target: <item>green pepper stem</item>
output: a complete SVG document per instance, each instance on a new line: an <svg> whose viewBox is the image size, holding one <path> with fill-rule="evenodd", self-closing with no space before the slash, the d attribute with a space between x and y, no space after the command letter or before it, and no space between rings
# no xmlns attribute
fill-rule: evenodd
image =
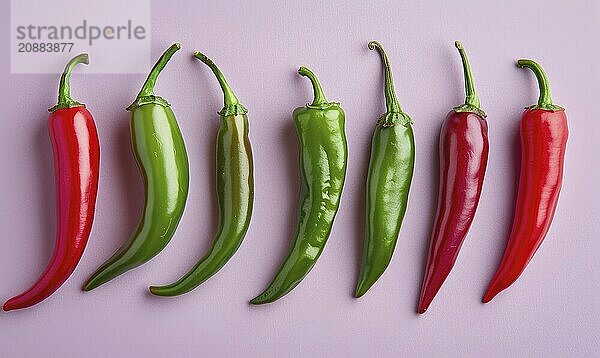
<svg viewBox="0 0 600 358"><path fill-rule="evenodd" d="M66 66L61 76L58 93L58 101L57 105L50 109L51 112L55 111L56 109L82 106L84 105L72 99L70 93L70 78L73 68L78 64L82 64L89 65L89 56L87 53L83 53L76 56L69 61Z"/></svg>
<svg viewBox="0 0 600 358"><path fill-rule="evenodd" d="M320 83L317 77L311 70L303 66L298 69L298 72L300 75L308 77L312 83L314 95L314 99L311 105L316 106L323 105L329 103L326 98Z"/></svg>
<svg viewBox="0 0 600 358"><path fill-rule="evenodd" d="M538 102L538 106L543 107L549 107L554 106L553 101L551 97L551 93L548 79L546 74L542 68L539 64L532 60L526 59L519 59L517 62L517 66L520 68L527 68L531 69L534 73L537 79L539 87L540 93Z"/></svg>
<svg viewBox="0 0 600 358"><path fill-rule="evenodd" d="M139 93L136 99L140 99L143 97L154 96L154 89L157 79L159 75L175 52L177 52L182 46L178 43L174 43L165 51L156 63L150 72Z"/></svg>
<svg viewBox="0 0 600 358"><path fill-rule="evenodd" d="M222 90L224 94L224 103L225 107L239 104L239 101L232 89L230 87L224 76L220 70L215 64L212 60L202 53L198 51L194 53L194 57L198 59L208 66L212 71L216 77Z"/></svg>
<svg viewBox="0 0 600 358"><path fill-rule="evenodd" d="M465 105L474 107L476 109L480 109L480 101L477 95L472 77L470 65L465 51L463 46L461 42L455 40L455 46L458 50L461 57L464 72L465 88L466 94Z"/></svg>
<svg viewBox="0 0 600 358"><path fill-rule="evenodd" d="M372 41L368 43L368 47L371 51L377 49L380 55L384 65L385 71L385 94L387 113L401 113L402 111L401 107L398 101L395 93L394 84L391 67L386 53L385 52L382 45L376 41Z"/></svg>

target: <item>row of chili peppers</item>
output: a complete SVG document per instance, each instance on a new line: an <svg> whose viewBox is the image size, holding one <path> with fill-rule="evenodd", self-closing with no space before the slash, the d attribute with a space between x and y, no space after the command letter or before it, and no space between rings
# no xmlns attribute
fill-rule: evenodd
<svg viewBox="0 0 600 358"><path fill-rule="evenodd" d="M131 112L130 129L134 155L143 177L146 197L142 217L130 241L122 247L89 278L82 289L89 291L150 260L165 248L173 236L182 216L188 195L189 171L185 144L174 114L168 102L154 93L154 87L160 72L181 45L175 44L166 50L152 69L135 100L127 109ZM337 102L328 102L316 74L302 66L297 72L311 81L314 93L313 103L294 109L293 118L300 144L301 189L297 231L288 255L268 287L249 303L256 305L273 302L287 294L309 273L324 249L338 209L346 174L347 154L344 111ZM81 54L69 61L61 77L57 105L50 109L49 130L54 153L57 199L57 237L53 255L45 271L33 286L4 304L5 311L29 307L47 298L65 282L80 261L91 231L98 185L100 148L97 131L91 114L83 104L71 99L69 81L72 70L78 64L88 64L88 55ZM418 308L419 313L425 312L451 271L474 217L482 190L489 150L487 120L476 93L468 59L461 44L455 42L462 60L466 91L465 103L451 109L442 125L439 142L440 174L438 204ZM526 108L521 120L521 169L512 230L502 261L483 298L486 303L514 282L524 270L546 235L554 214L563 176L563 164L568 132L565 110L553 103L546 74L535 61L519 59L517 66L531 69L537 77L541 94L537 104ZM390 64L382 45L375 41L368 43L369 49L379 51L384 67L386 111L377 121L372 141L366 193L366 235L362 265L355 296L363 296L384 272L391 260L407 205L414 166L415 148L411 117L402 110L396 97ZM247 109L241 104L218 67L201 52L193 55L212 70L224 94L224 107L218 112L220 119L216 149L216 181L219 212L218 231L208 252L188 273L173 284L149 287L150 293L159 296L175 296L191 291L219 271L237 251L248 229L253 207L253 158L248 133Z"/></svg>

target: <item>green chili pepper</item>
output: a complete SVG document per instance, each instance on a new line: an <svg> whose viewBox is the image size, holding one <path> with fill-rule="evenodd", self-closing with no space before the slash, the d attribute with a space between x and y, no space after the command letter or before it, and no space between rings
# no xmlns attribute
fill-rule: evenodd
<svg viewBox="0 0 600 358"><path fill-rule="evenodd" d="M145 203L143 215L137 229L129 243L123 246L92 275L84 287L85 292L91 290L148 261L159 253L169 242L173 236L183 214L188 193L189 179L188 160L184 141L174 114L166 100L154 94L154 87L157 77L174 53L180 49L180 44L173 44L160 58L151 71L135 101L126 109L132 112L130 126L134 155L143 176L145 188Z"/></svg>
<svg viewBox="0 0 600 358"><path fill-rule="evenodd" d="M347 144L344 130L345 124L345 115L338 103L327 101L316 75L304 66L297 71L301 75L307 77L311 80L314 92L314 102L294 110L293 117L300 143L300 159L302 182L300 197L299 222L294 243L287 257L267 289L249 303L256 305L273 302L290 292L310 271L321 254L328 238L338 209L347 167Z"/></svg>
<svg viewBox="0 0 600 358"><path fill-rule="evenodd" d="M219 224L217 234L209 251L191 270L175 283L164 286L150 286L150 293L160 296L174 296L189 292L204 282L221 269L237 251L247 231L252 213L253 199L253 164L251 148L248 136L248 127L247 110L238 100L219 69L210 59L200 52L196 52L194 56L207 65L214 73L224 93L224 107L218 113L221 119L217 137L216 155L217 193L219 208Z"/></svg>
<svg viewBox="0 0 600 358"><path fill-rule="evenodd" d="M387 57L381 44L372 40L369 44L369 50L377 49L381 56L385 69L385 93L387 112L378 119L372 140L371 153L367 179L366 220L366 238L360 276L354 297L362 297L383 273L390 263L407 205L409 190L413 174L415 151L413 131L411 126L412 121L408 115L402 111L395 94L391 68Z"/></svg>

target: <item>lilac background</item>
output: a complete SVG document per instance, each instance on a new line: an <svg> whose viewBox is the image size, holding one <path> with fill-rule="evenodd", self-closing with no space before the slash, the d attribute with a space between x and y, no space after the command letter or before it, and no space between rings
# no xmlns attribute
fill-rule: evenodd
<svg viewBox="0 0 600 358"><path fill-rule="evenodd" d="M149 263L92 292L84 294L79 288L92 271L126 240L137 221L142 202L141 180L130 151L126 108L143 82L143 75L85 75L82 68L73 77L74 96L88 104L98 123L102 148L102 171L96 219L88 248L74 275L53 297L30 309L0 315L0 356L102 357L107 356L436 356L591 356L600 354L600 281L598 195L600 174L597 145L600 123L593 107L598 104L600 6L597 1L574 1L551 7L548 1L504 1L492 6L473 1L390 1L382 2L279 1L259 6L249 1L154 1L152 9L152 56L157 57L172 41L180 41L183 47L159 80L158 92L172 102L186 140L191 167L191 186L187 209L175 238L162 254ZM44 268L53 247L55 226L52 157L46 127L46 108L54 104L58 79L52 75L9 75L8 53L0 56L1 108L1 188L0 298L4 300L28 287ZM346 186L330 242L313 271L291 294L273 305L251 308L246 302L263 289L284 257L294 231L298 185L297 145L290 117L291 110L312 97L308 82L294 73L299 64L311 67L321 78L329 100L339 100L346 111L350 158ZM463 85L459 57L452 43L462 39L470 57L482 105L489 115L491 151L486 182L478 213L453 272L425 316L416 316L415 309L436 201L437 183L437 134L446 111L463 101ZM570 130L564 185L554 223L545 242L521 279L487 306L480 303L481 296L499 261L510 228L519 161L518 122L523 107L537 100L537 88L531 73L514 67L516 56L538 59L550 75L555 101L567 108ZM417 162L409 206L393 261L385 274L362 300L352 299L363 241L364 187L370 140L375 120L384 109L380 59L365 46L371 38L383 42L392 61L399 99L416 124ZM208 247L215 229L216 205L214 194L214 138L218 124L215 113L222 105L219 87L208 69L188 56L196 48L203 50L220 65L249 111L256 175L256 208L247 238L237 255L219 274L194 292L172 300L150 297L145 290L148 285L171 282L185 272ZM8 0L1 0L0 11L2 49L9 49Z"/></svg>

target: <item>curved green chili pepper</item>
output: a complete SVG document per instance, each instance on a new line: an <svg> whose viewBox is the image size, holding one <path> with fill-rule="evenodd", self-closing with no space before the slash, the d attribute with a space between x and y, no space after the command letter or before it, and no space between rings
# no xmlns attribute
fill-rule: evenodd
<svg viewBox="0 0 600 358"><path fill-rule="evenodd" d="M175 117L168 102L153 92L157 77L174 53L180 49L180 44L173 44L160 58L151 71L135 101L126 109L132 112L130 127L134 155L143 176L145 188L145 199L144 212L137 229L129 243L123 246L90 277L83 289L89 291L148 261L159 253L169 242L173 236L183 214L188 193L189 179L188 160L184 141Z"/></svg>
<svg viewBox="0 0 600 358"><path fill-rule="evenodd" d="M338 209L347 167L347 144L344 130L345 124L345 115L338 103L327 101L317 77L308 68L302 67L298 70L300 75L307 77L311 80L314 92L314 103L294 109L293 117L300 143L300 158L302 181L299 214L299 222L294 243L287 257L267 289L249 302L252 304L271 303L290 292L309 273L323 250L330 233Z"/></svg>
<svg viewBox="0 0 600 358"><path fill-rule="evenodd" d="M217 113L221 116L220 126L217 136L216 156L217 176L216 182L219 207L219 225L217 234L209 251L191 270L175 283L164 286L151 286L149 289L152 294L160 296L173 296L183 294L192 290L204 282L221 269L237 251L247 231L252 213L253 199L253 163L250 142L248 136L248 127L247 110L238 100L219 69L210 59L200 52L196 52L194 56L207 65L214 73L224 93L224 107Z"/></svg>
<svg viewBox="0 0 600 358"><path fill-rule="evenodd" d="M408 115L402 111L395 94L391 68L387 57L381 44L372 40L369 44L369 50L377 49L381 56L385 71L385 93L387 112L378 119L372 140L371 153L367 179L366 222L366 237L360 277L356 288L355 297L362 297L383 273L391 260L407 205L409 190L413 174L415 151L413 131L411 126L412 121Z"/></svg>

